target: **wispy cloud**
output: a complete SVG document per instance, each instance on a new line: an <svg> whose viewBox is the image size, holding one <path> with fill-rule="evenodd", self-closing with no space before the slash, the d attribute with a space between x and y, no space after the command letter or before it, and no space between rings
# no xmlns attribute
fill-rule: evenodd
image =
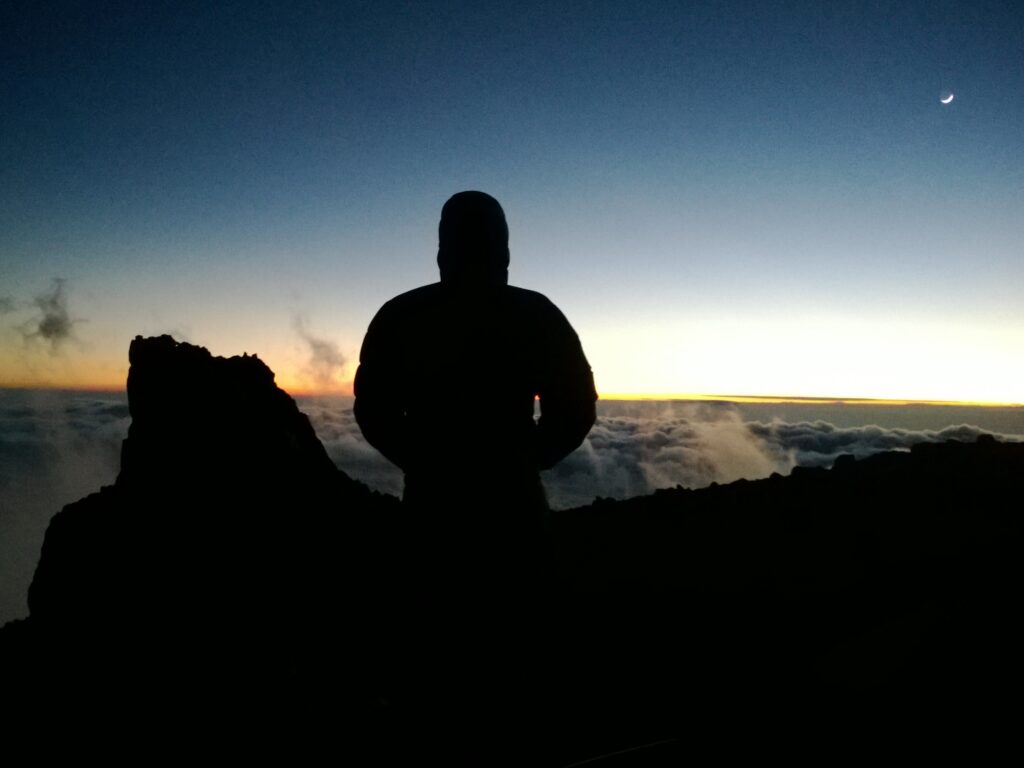
<svg viewBox="0 0 1024 768"><path fill-rule="evenodd" d="M36 314L22 325L21 332L26 342L41 341L49 345L51 353L58 351L64 343L73 338L75 325L82 320L72 318L69 314L65 279L53 278L51 289L35 297L32 303L36 310Z"/></svg>
<svg viewBox="0 0 1024 768"><path fill-rule="evenodd" d="M305 373L319 389L325 390L336 389L340 383L340 376L348 360L334 341L314 335L310 330L308 319L302 315L296 315L293 320L293 327L295 331L306 344L308 355L308 359L305 368Z"/></svg>

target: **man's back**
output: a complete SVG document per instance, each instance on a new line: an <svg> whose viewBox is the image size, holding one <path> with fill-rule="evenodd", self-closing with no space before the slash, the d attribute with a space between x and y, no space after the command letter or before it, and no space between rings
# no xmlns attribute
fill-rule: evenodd
<svg viewBox="0 0 1024 768"><path fill-rule="evenodd" d="M356 384L356 416L368 440L406 472L407 485L463 482L472 485L529 480L577 447L594 421L594 390L591 372L575 332L560 311L540 293L504 285L468 292L438 282L403 294L385 304L374 319L364 341ZM541 398L541 419L534 422L534 396Z"/></svg>

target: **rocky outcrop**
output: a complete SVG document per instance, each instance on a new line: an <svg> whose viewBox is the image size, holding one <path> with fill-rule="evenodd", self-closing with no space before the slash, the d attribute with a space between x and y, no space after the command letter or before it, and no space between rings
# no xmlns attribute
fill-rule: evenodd
<svg viewBox="0 0 1024 768"><path fill-rule="evenodd" d="M307 420L257 357L215 358L203 349L162 337L132 342L128 393L132 419L117 483L61 510L51 523L30 593L31 617L0 630L8 696L97 725L112 719L160 738L192 738L201 722L217 722L218 738L259 751L269 741L375 749L377 761L416 762L427 756L556 765L666 737L731 753L764 750L766 742L807 746L837 732L871 742L893 721L910 737L951 718L962 728L980 713L997 723L1002 691L1019 683L1015 612L1024 446L994 442L921 444L909 452L840 459L831 470L798 468L789 476L693 490L678 488L627 501L607 501L551 515L548 571L514 595L490 585L485 574L465 572L465 592L437 595L431 558L480 545L468 539L435 547L426 524L408 525L396 499L371 492L333 467ZM114 704L94 711L82 702L81 691L99 692Z"/></svg>
<svg viewBox="0 0 1024 768"><path fill-rule="evenodd" d="M128 393L132 423L122 450L122 468L115 484L65 508L52 519L29 594L30 618L6 634L10 653L19 659L13 674L25 693L92 690L114 694L116 717L174 709L184 702L192 712L225 708L287 715L319 688L331 689L333 701L357 708L372 694L365 669L353 669L352 660L365 657L371 637L352 625L372 615L367 599L380 585L372 555L370 542L386 540L385 528L394 522L398 501L369 491L336 468L292 399L275 385L273 372L255 356L217 358L206 350L165 336L132 341Z"/></svg>

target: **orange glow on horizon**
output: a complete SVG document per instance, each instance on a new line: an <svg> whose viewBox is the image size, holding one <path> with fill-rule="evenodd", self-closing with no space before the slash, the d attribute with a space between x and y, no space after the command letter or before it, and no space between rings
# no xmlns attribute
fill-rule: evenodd
<svg viewBox="0 0 1024 768"><path fill-rule="evenodd" d="M1022 408L1024 403L1016 402L1004 402L914 399L900 398L895 399L835 396L736 395L731 394L683 393L648 393L612 392L598 394L601 401L653 401L720 402L764 404L857 405L900 406L928 406ZM24 390L28 389L105 394L125 393L126 388L126 380L121 384L93 382L57 385L14 382L0 382L0 389ZM286 380L276 377L276 385L292 397L349 397L353 395L351 381L331 389L321 389L302 384L302 377Z"/></svg>
<svg viewBox="0 0 1024 768"><path fill-rule="evenodd" d="M0 379L0 389L25 390L33 389L38 390L89 392L101 392L105 393L125 391L127 380L127 369L123 376L118 377L102 376L86 376L76 377L55 384L52 377L13 377Z"/></svg>
<svg viewBox="0 0 1024 768"><path fill-rule="evenodd" d="M326 389L320 389L297 384L294 386L287 386L280 381L277 381L277 386L291 396L296 397L350 397L353 395L351 383L339 386L338 388Z"/></svg>

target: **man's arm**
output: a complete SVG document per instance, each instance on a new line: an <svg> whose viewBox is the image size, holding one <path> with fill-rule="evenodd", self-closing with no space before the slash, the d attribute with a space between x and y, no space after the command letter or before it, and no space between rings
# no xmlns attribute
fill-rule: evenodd
<svg viewBox="0 0 1024 768"><path fill-rule="evenodd" d="M405 471L407 465L408 451L405 415L403 357L405 353L386 304L373 319L365 336L360 354L360 363L354 379L354 416L365 438L390 461Z"/></svg>
<svg viewBox="0 0 1024 768"><path fill-rule="evenodd" d="M541 413L537 428L537 460L540 469L550 469L580 445L595 422L597 396L592 372L577 335L568 321L558 308L550 303L550 317L541 330L545 338L545 359L539 389Z"/></svg>

